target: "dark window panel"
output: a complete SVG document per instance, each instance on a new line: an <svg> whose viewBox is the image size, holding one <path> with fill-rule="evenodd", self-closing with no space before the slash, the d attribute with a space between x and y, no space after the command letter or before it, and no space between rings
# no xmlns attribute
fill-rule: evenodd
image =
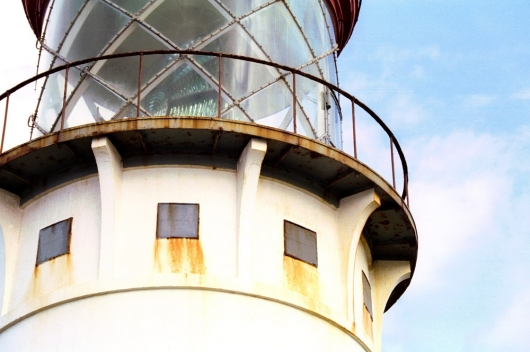
<svg viewBox="0 0 530 352"><path fill-rule="evenodd" d="M193 238L198 239L199 235L199 204L162 203L158 203L157 238Z"/></svg>
<svg viewBox="0 0 530 352"><path fill-rule="evenodd" d="M318 266L317 243L316 232L310 230L285 220L284 223L284 252L286 256L289 256L317 267Z"/></svg>
<svg viewBox="0 0 530 352"><path fill-rule="evenodd" d="M38 265L47 261L65 254L68 254L70 249L70 243L72 223L73 218L69 218L49 226L40 230L37 256L37 260L36 264Z"/></svg>

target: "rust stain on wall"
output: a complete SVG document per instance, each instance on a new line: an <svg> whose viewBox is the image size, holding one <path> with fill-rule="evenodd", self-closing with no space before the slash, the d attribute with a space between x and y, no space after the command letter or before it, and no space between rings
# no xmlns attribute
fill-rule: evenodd
<svg viewBox="0 0 530 352"><path fill-rule="evenodd" d="M163 273L187 273L202 274L205 272L204 259L203 253L200 241L196 239L176 238L172 238L168 239L156 239L154 247L154 259L157 271Z"/></svg>
<svg viewBox="0 0 530 352"><path fill-rule="evenodd" d="M70 254L65 254L35 266L33 271L33 275L29 294L30 298L36 298L62 287L73 285L73 268L71 256Z"/></svg>
<svg viewBox="0 0 530 352"><path fill-rule="evenodd" d="M286 283L289 289L296 291L315 300L319 300L320 292L318 269L308 264L296 259L284 255L283 260L283 270Z"/></svg>

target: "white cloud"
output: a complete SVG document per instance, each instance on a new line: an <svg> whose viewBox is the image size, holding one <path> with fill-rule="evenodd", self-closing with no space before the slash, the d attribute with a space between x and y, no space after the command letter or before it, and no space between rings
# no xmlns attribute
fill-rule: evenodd
<svg viewBox="0 0 530 352"><path fill-rule="evenodd" d="M445 284L448 279L444 272L448 267L458 260L464 251L469 249L477 238L486 241L488 237L494 235L498 220L499 204L505 204L511 193L512 182L508 173L514 158L511 154L509 145L505 139L483 134L479 135L471 132L455 132L445 137L424 138L407 145L406 153L409 164L413 167L411 171L411 207L418 227L420 243L417 269L411 291L419 295Z"/></svg>
<svg viewBox="0 0 530 352"><path fill-rule="evenodd" d="M512 95L511 98L517 100L530 100L530 89L524 89L526 90L522 90Z"/></svg>
<svg viewBox="0 0 530 352"><path fill-rule="evenodd" d="M387 112L385 115L385 120L388 119L394 126L409 125L413 125L425 119L428 113L426 111L421 105L417 103L418 99L414 98L411 94L403 93L398 93L391 101Z"/></svg>
<svg viewBox="0 0 530 352"><path fill-rule="evenodd" d="M516 292L513 296L508 299L502 314L495 321L491 329L482 334L487 346L486 351L507 350L515 352L520 351L527 351L530 346L530 335L527 330L530 326L530 286L525 290Z"/></svg>
<svg viewBox="0 0 530 352"><path fill-rule="evenodd" d="M463 97L462 101L462 105L463 107L472 108L478 108L485 107L493 103L498 100L498 96L494 95L486 94L472 94L467 96Z"/></svg>

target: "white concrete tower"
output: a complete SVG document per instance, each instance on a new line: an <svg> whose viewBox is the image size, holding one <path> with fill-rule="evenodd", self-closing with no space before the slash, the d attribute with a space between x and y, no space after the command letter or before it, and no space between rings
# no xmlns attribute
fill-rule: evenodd
<svg viewBox="0 0 530 352"><path fill-rule="evenodd" d="M383 315L409 286L417 258L417 233L408 205L408 178L406 162L397 140L380 118L355 97L337 87L335 58L351 36L360 9L358 0L23 0L28 19L41 44L40 67L47 71L0 95L0 107L4 115L0 162L0 351L223 351L380 351ZM394 175L392 185L356 157L355 115L342 113L341 102L345 111L353 105L368 112L390 138L389 164L402 166L403 191L397 192ZM29 113L11 106L24 97L21 86L42 86L35 108L28 102ZM354 143L354 156L342 152L344 143ZM354 130L342 131L342 120L353 121Z"/></svg>

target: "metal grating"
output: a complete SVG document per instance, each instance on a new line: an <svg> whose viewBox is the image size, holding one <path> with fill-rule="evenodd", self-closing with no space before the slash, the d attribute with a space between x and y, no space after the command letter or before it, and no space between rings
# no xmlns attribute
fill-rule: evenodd
<svg viewBox="0 0 530 352"><path fill-rule="evenodd" d="M52 259L69 253L70 247L71 230L73 218L69 218L49 226L40 230L36 265L38 265Z"/></svg>
<svg viewBox="0 0 530 352"><path fill-rule="evenodd" d="M310 230L288 221L284 219L284 255L300 260L316 267L318 266L317 243L316 232Z"/></svg>
<svg viewBox="0 0 530 352"><path fill-rule="evenodd" d="M157 238L188 238L199 239L199 204L166 203L158 203L157 228Z"/></svg>

